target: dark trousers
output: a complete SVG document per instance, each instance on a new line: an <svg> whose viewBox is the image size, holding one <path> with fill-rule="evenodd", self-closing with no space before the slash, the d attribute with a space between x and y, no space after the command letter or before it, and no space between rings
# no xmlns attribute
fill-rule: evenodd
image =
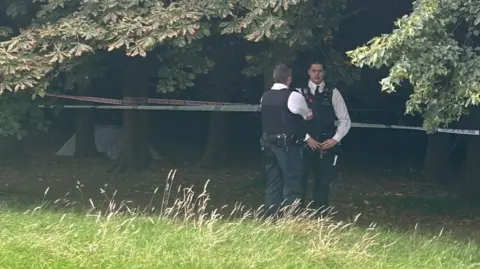
<svg viewBox="0 0 480 269"><path fill-rule="evenodd" d="M313 183L312 201L311 208L323 210L327 208L329 204L330 187L332 180L335 175L334 163L335 155L334 153L328 153L325 155L321 156L320 152L309 149L303 149L302 185L302 205L305 206L308 192L308 181L310 173L313 172L314 179Z"/></svg>
<svg viewBox="0 0 480 269"><path fill-rule="evenodd" d="M277 213L282 207L291 205L297 200L301 200L302 190L301 178L302 158L301 146L297 145L293 145L286 147L269 146L264 148L265 174L266 181L265 198L265 206L266 216L269 217Z"/></svg>

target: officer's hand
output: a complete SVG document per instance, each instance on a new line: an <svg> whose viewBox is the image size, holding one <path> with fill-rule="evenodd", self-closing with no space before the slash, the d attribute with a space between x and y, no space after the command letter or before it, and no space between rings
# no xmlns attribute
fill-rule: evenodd
<svg viewBox="0 0 480 269"><path fill-rule="evenodd" d="M305 119L308 120L309 120L313 119L314 115L313 117L313 112L310 108L309 111L309 113L307 115Z"/></svg>
<svg viewBox="0 0 480 269"><path fill-rule="evenodd" d="M331 148L332 148L338 144L338 143L339 142L334 139L328 139L324 141L320 144L320 145L323 150L327 150Z"/></svg>
<svg viewBox="0 0 480 269"><path fill-rule="evenodd" d="M307 141L307 145L313 150L321 150L321 144L317 141L314 139L310 137Z"/></svg>

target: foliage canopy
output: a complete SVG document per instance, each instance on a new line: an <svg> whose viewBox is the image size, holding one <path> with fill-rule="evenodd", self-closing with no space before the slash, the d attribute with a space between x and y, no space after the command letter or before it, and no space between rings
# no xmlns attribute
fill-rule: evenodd
<svg viewBox="0 0 480 269"><path fill-rule="evenodd" d="M385 65L391 69L389 75L381 81L382 90L393 91L401 85L402 81L408 80L413 87L414 91L407 103L406 113L420 112L424 117L424 124L427 129L432 130L436 127L454 122L467 113L470 107L480 104L480 49L478 36L480 32L480 2L476 1L444 0L417 0L413 6L413 12L397 20L395 24L397 28L392 33L373 38L368 44L348 53L352 59L352 63L360 67L365 65L378 68Z"/></svg>
<svg viewBox="0 0 480 269"><path fill-rule="evenodd" d="M240 34L250 41L258 42L267 39L292 48L309 44L315 29L321 29L330 34L340 17L339 13L345 6L345 0L339 1L275 0L250 1L246 0L207 0L195 1L191 0L169 1L141 0L90 1L84 0L36 0L36 17L28 28L22 30L19 34L0 44L0 71L5 75L0 87L0 91L6 90L15 91L32 88L41 93L45 90L50 80L60 71L68 70L81 63L81 56L99 50L110 51L123 48L128 56L145 56L147 52L154 50L160 54L159 59L168 58L171 54L185 56L186 60L203 58L194 56L202 51L201 44L194 43L218 30L219 34ZM190 67L190 73L201 73L208 70L212 64L207 61L186 64L182 61L176 61L181 63L181 68ZM161 87L167 91L177 86L188 86L192 83L185 82L172 85L165 83ZM179 75L174 65L170 70L162 70L161 77L173 77L168 73ZM10 14L16 14L13 10L20 9L10 7Z"/></svg>
<svg viewBox="0 0 480 269"><path fill-rule="evenodd" d="M8 39L0 44L0 74L4 74L0 81L0 95L5 91L17 92L30 89L34 95L43 95L48 88L57 88L62 85L61 91L73 89L75 85L89 83L92 78L101 77L108 65L120 59L109 52L119 51L130 57L152 55L159 60L157 88L161 93L192 87L197 75L211 71L219 58L210 52L203 41L210 36L235 36L246 41L237 48L249 64L243 71L243 75L252 76L259 75L269 66L281 60L292 58L299 51L328 46L339 23L346 16L341 13L346 7L347 0L326 0L322 1L304 0L190 0L169 1L147 0L47 0L19 1L8 0L7 14L15 20L15 25L3 25L0 31ZM325 53L333 78L351 79L343 64L343 56L330 47ZM50 84L62 72L66 81L62 84ZM231 42L228 38L221 39L217 42Z"/></svg>

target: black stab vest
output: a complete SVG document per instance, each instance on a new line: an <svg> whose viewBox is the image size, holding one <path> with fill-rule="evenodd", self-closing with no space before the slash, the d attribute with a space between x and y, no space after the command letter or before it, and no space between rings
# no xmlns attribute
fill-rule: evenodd
<svg viewBox="0 0 480 269"><path fill-rule="evenodd" d="M275 135L279 134L294 135L301 137L305 136L305 129L302 116L294 114L288 109L288 100L293 91L287 88L286 88L279 90L270 90L265 92L262 97L261 108L261 115L262 129L263 133Z"/></svg>
<svg viewBox="0 0 480 269"><path fill-rule="evenodd" d="M307 126L307 131L309 135L318 141L322 141L329 138L332 138L335 133L336 129L335 122L337 120L332 102L333 90L325 86L323 92L316 92L315 95L311 95L310 88L305 88L299 89L307 102L309 108L313 111L314 117L311 121L308 121Z"/></svg>

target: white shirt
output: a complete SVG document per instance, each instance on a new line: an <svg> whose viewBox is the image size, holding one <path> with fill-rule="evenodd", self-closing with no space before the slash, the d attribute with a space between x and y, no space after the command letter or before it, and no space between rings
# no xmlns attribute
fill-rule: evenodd
<svg viewBox="0 0 480 269"><path fill-rule="evenodd" d="M293 90L288 99L287 105L289 110L294 114L296 114L300 115L305 119L307 118L306 117L310 115L310 112L307 104L305 99L302 94L295 91L294 92ZM280 83L276 83L272 86L271 90L280 90L288 88L289 87L285 85ZM260 105L261 107L262 98L260 101Z"/></svg>
<svg viewBox="0 0 480 269"><path fill-rule="evenodd" d="M340 142L343 137L348 133L351 127L351 121L347 107L345 102L342 96L339 91L335 88L332 92L332 103L336 116L338 120L338 126L335 134L332 138L338 142ZM308 86L312 95L315 95L315 92L317 85L311 81L309 81ZM321 93L324 91L325 83L323 80L319 85L319 92ZM305 140L306 140L310 137L308 133ZM317 116L323 116L321 115L314 115Z"/></svg>

